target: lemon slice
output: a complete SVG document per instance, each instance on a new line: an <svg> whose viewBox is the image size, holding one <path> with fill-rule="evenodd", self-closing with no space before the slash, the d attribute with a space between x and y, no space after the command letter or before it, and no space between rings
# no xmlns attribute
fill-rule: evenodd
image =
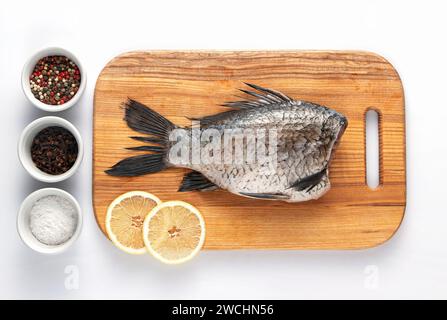
<svg viewBox="0 0 447 320"><path fill-rule="evenodd" d="M114 200L108 207L106 218L106 231L111 241L120 249L131 254L143 254L147 252L143 239L142 232L144 219L153 208L161 202L155 195L141 191L132 191L121 195Z"/></svg>
<svg viewBox="0 0 447 320"><path fill-rule="evenodd" d="M163 262L169 264L177 264L185 262L193 258L199 252L203 245L205 238L205 225L204 220L200 212L194 206L182 201L168 201L154 207L144 221L143 230L143 236L144 242L148 250L154 257Z"/></svg>

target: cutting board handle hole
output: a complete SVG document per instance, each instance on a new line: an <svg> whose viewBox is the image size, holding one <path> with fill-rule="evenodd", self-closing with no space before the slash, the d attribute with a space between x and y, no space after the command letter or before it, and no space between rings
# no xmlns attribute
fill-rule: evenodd
<svg viewBox="0 0 447 320"><path fill-rule="evenodd" d="M380 151L380 115L378 111L371 108L372 109L368 109L365 115L365 133L366 155L366 183L370 189L376 189L380 184L381 179L380 174L380 158L381 160Z"/></svg>

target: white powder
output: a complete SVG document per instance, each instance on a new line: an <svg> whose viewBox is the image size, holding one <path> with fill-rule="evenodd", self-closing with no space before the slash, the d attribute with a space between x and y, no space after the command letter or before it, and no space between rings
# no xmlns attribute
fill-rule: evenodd
<svg viewBox="0 0 447 320"><path fill-rule="evenodd" d="M77 220L76 209L69 200L59 196L52 195L41 198L34 203L30 213L30 228L33 235L41 242L48 245L58 245L67 241L72 237L77 225Z"/></svg>

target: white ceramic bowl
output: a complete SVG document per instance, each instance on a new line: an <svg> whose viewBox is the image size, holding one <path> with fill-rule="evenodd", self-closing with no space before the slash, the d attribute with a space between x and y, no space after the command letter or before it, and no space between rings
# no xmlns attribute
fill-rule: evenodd
<svg viewBox="0 0 447 320"><path fill-rule="evenodd" d="M23 68L21 78L22 88L25 95L32 104L38 108L48 112L56 112L66 110L68 109L77 103L84 91L86 86L87 77L82 65L75 55L64 49L57 47L51 47L40 50L28 59ZM37 62L42 58L54 55L60 55L65 56L73 61L78 66L81 76L81 80L79 88L76 94L69 101L59 105L49 105L42 102L35 98L30 89L29 78Z"/></svg>
<svg viewBox="0 0 447 320"><path fill-rule="evenodd" d="M29 174L39 181L50 183L60 182L72 176L81 164L83 156L83 144L81 136L79 132L75 127L75 126L68 121L62 118L53 116L47 116L35 120L28 125L23 131L20 137L18 145L18 156L23 166ZM52 175L44 172L37 168L31 157L31 147L33 139L40 131L49 126L59 126L64 128L71 132L77 141L78 147L78 153L76 161L70 169L64 173L59 175Z"/></svg>
<svg viewBox="0 0 447 320"><path fill-rule="evenodd" d="M55 254L60 253L66 250L76 241L80 234L82 227L82 213L79 204L73 196L67 192L56 188L43 188L31 193L23 202L20 208L17 218L17 229L20 237L27 246L38 252L46 254ZM76 211L77 217L77 225L74 233L68 241L58 245L47 245L40 242L32 233L30 227L30 213L33 206L36 201L48 195L54 195L63 197L72 203Z"/></svg>

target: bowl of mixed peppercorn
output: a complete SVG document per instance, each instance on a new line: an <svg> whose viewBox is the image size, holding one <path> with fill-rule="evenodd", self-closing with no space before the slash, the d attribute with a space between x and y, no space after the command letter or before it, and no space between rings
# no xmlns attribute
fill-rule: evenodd
<svg viewBox="0 0 447 320"><path fill-rule="evenodd" d="M70 52L64 49L56 47L50 47L42 50L33 55L26 63L22 72L22 87L25 95L32 104L41 109L48 112L56 112L65 110L71 107L77 103L85 89L86 83L86 75L79 60Z"/></svg>

